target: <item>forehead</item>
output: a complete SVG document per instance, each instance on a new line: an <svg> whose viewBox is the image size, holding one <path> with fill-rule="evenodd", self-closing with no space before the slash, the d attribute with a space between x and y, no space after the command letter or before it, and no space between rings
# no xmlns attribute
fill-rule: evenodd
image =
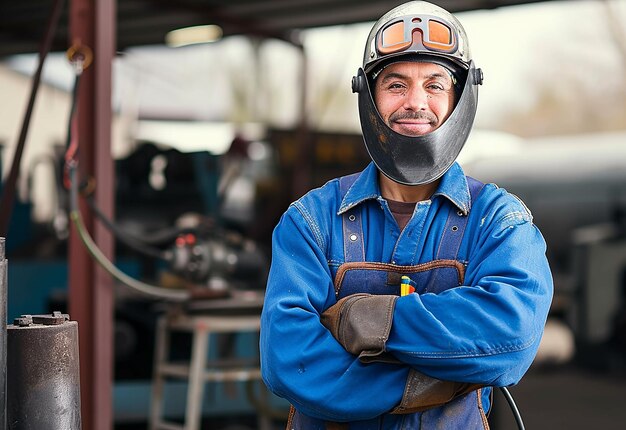
<svg viewBox="0 0 626 430"><path fill-rule="evenodd" d="M444 79L451 80L451 76L446 68L438 64L427 62L406 61L404 62L397 62L390 64L382 70L377 80L381 80L388 76L412 78L421 77L421 78L430 77L440 77Z"/></svg>

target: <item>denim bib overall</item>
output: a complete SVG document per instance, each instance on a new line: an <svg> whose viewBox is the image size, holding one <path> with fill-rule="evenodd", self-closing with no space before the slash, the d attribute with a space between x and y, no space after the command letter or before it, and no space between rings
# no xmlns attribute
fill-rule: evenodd
<svg viewBox="0 0 626 430"><path fill-rule="evenodd" d="M401 276L409 276L416 284L416 293L439 293L447 289L462 285L466 266L456 258L466 226L468 216L459 211L450 211L435 260L417 265L407 266L376 262L366 262L361 219L361 206L357 206L342 214L344 253L345 261L339 267L335 276L334 285L337 300L356 293L399 295ZM408 414L387 414L368 420L345 423L329 422L309 417L292 408L289 415L287 430L429 430L433 429L462 430L489 429L481 401L481 388L454 399L443 406ZM475 200L484 184L472 178L467 177L471 199ZM359 174L339 178L342 199Z"/></svg>

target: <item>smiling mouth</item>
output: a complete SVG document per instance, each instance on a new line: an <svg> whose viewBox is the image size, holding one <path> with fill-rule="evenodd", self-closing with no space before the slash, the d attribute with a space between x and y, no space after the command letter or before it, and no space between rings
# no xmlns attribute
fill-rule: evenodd
<svg viewBox="0 0 626 430"><path fill-rule="evenodd" d="M404 119L402 120L394 121L395 126L391 127L397 132L403 135L412 136L417 136L429 133L435 128L434 124L429 121L425 120L412 120Z"/></svg>
<svg viewBox="0 0 626 430"><path fill-rule="evenodd" d="M396 123L400 125L405 125L409 126L418 125L426 125L435 126L437 122L437 119L435 115L428 112L419 111L417 112L399 112L392 114L389 118L390 123Z"/></svg>
<svg viewBox="0 0 626 430"><path fill-rule="evenodd" d="M434 125L433 122L425 119L402 119L400 120L394 121L395 123L403 125Z"/></svg>

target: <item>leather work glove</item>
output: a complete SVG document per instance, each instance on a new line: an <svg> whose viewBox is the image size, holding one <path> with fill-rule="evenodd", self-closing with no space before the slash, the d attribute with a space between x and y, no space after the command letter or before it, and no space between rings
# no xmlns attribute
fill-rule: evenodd
<svg viewBox="0 0 626 430"><path fill-rule="evenodd" d="M402 363L390 354L385 352L385 344L388 339L393 318L393 313L398 296L386 295L354 294L341 299L335 304L322 313L321 318L322 323L348 352L358 356L363 363L376 362ZM407 414L417 412L444 405L458 397L482 387L481 385L440 380L433 378L411 369L408 375L403 396L399 405L390 412L394 414Z"/></svg>
<svg viewBox="0 0 626 430"><path fill-rule="evenodd" d="M411 369L408 376L403 396L399 405L390 412L393 414L408 414L422 411L443 405L453 400L458 397L479 389L482 385L441 380L430 377L415 370Z"/></svg>
<svg viewBox="0 0 626 430"><path fill-rule="evenodd" d="M321 314L321 322L347 351L358 356L363 362L380 361L390 361L391 356L384 354L386 342L390 333L395 305L398 296L389 295L354 294L341 299Z"/></svg>

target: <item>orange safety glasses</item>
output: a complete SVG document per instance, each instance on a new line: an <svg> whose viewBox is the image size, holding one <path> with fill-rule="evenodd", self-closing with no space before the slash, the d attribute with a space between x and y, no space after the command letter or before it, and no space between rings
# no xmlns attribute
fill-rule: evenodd
<svg viewBox="0 0 626 430"><path fill-rule="evenodd" d="M452 26L444 22L439 18L435 17L425 16L418 17L414 16L405 16L388 24L379 30L376 37L376 47L379 54L386 55L401 52L410 48L423 48L434 51L443 52L454 52L457 48L457 38ZM420 37L415 37L418 32Z"/></svg>

